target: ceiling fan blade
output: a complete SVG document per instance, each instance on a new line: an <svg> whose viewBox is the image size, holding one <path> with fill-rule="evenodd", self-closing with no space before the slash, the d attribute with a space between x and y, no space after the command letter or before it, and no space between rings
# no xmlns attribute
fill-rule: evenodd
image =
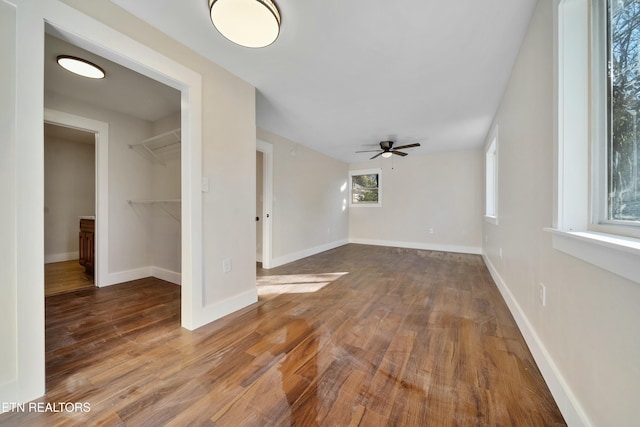
<svg viewBox="0 0 640 427"><path fill-rule="evenodd" d="M382 152L379 153L370 158L370 160L374 159L382 155L384 153Z"/></svg>
<svg viewBox="0 0 640 427"><path fill-rule="evenodd" d="M391 151L391 153L396 155L403 156L403 157L408 155L406 154L408 153L401 152L395 150Z"/></svg>
<svg viewBox="0 0 640 427"><path fill-rule="evenodd" d="M401 146L395 147L393 148L396 149L402 149L407 148L420 147L420 143L412 143L414 144L409 144Z"/></svg>
<svg viewBox="0 0 640 427"><path fill-rule="evenodd" d="M378 152L382 150L367 150L365 151L357 151L354 153L358 153L373 152Z"/></svg>

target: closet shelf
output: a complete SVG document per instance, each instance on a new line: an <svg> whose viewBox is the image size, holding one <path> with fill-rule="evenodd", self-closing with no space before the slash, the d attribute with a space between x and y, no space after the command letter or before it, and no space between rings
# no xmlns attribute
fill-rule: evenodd
<svg viewBox="0 0 640 427"><path fill-rule="evenodd" d="M177 128L130 145L128 147L147 158L163 165L169 160L180 156L181 138L181 128Z"/></svg>

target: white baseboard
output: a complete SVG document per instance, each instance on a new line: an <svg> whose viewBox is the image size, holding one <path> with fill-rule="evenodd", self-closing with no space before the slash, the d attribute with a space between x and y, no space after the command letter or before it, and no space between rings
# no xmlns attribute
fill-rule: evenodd
<svg viewBox="0 0 640 427"><path fill-rule="evenodd" d="M270 268L277 267L310 256L332 249L342 246L350 242L346 239L343 239L300 251L272 259Z"/></svg>
<svg viewBox="0 0 640 427"><path fill-rule="evenodd" d="M394 247L425 250L448 252L472 254L482 254L482 248L469 246L448 245L416 242L392 241L372 239L349 238L349 243Z"/></svg>
<svg viewBox="0 0 640 427"><path fill-rule="evenodd" d="M169 270L154 266L151 266L151 276L164 280L177 285L181 285L181 273Z"/></svg>
<svg viewBox="0 0 640 427"><path fill-rule="evenodd" d="M79 260L79 252L74 252L63 253L49 254L45 254L45 264L75 260Z"/></svg>
<svg viewBox="0 0 640 427"><path fill-rule="evenodd" d="M181 286L181 273L175 272L155 266L148 266L141 268L123 271L109 274L108 279L101 287L113 285L134 280L136 280L148 277L155 277Z"/></svg>
<svg viewBox="0 0 640 427"><path fill-rule="evenodd" d="M250 290L231 297L216 303L203 307L198 314L194 313L194 325L193 330L219 319L225 316L248 306L257 302L258 300L257 290L255 287Z"/></svg>
<svg viewBox="0 0 640 427"><path fill-rule="evenodd" d="M101 285L101 287L114 285L134 280L136 280L152 276L152 266L118 272L114 273L109 273L107 281Z"/></svg>
<svg viewBox="0 0 640 427"><path fill-rule="evenodd" d="M515 320L545 380L568 426L575 427L589 427L593 425L584 411L556 365L522 309L500 275L487 256L483 255L485 263L500 292Z"/></svg>

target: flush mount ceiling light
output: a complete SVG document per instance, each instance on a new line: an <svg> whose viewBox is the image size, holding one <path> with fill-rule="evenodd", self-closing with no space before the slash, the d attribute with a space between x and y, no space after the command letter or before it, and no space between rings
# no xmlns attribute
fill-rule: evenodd
<svg viewBox="0 0 640 427"><path fill-rule="evenodd" d="M242 46L254 48L266 47L274 42L279 37L281 18L277 8L271 0L209 0L211 20L216 29L227 39Z"/></svg>
<svg viewBox="0 0 640 427"><path fill-rule="evenodd" d="M101 79L105 77L105 73L103 69L96 65L86 60L77 57L66 55L61 55L57 57L57 61L60 66L73 73L86 77L96 79Z"/></svg>

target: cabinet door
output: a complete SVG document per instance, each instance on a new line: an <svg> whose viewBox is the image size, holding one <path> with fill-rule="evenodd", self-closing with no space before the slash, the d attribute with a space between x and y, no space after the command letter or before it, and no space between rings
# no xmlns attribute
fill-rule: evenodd
<svg viewBox="0 0 640 427"><path fill-rule="evenodd" d="M79 234L79 261L80 265L84 266L86 265L87 257L87 241L86 234L88 234L84 231L80 231Z"/></svg>

